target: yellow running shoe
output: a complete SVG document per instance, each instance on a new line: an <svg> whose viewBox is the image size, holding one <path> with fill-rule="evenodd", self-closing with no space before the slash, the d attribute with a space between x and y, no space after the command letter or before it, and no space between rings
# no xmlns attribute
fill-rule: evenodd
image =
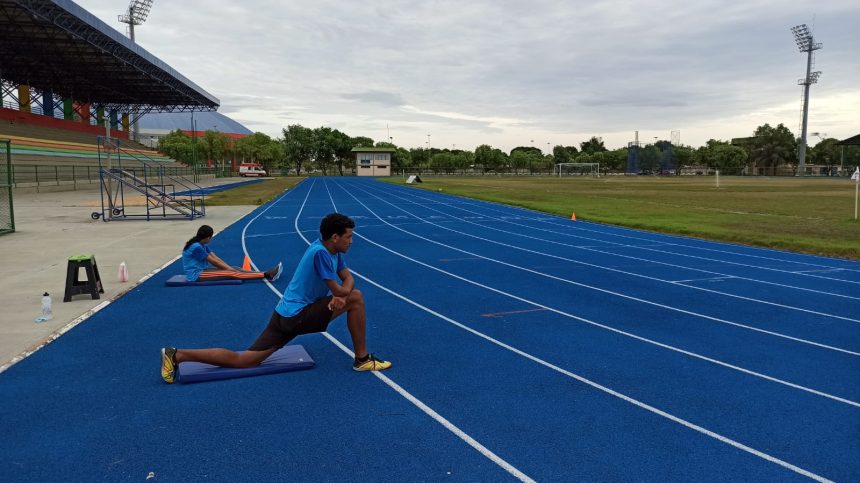
<svg viewBox="0 0 860 483"><path fill-rule="evenodd" d="M365 360L361 361L355 360L353 366L353 370L358 371L380 371L385 370L391 367L391 362L385 361L377 358L372 354L368 354Z"/></svg>
<svg viewBox="0 0 860 483"><path fill-rule="evenodd" d="M161 348L161 374L164 381L169 384L173 384L175 382L177 369L177 364L175 360L176 348L170 347Z"/></svg>

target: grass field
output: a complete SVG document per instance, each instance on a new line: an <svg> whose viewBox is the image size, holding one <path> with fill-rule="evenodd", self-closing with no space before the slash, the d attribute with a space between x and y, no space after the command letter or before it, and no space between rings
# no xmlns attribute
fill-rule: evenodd
<svg viewBox="0 0 860 483"><path fill-rule="evenodd" d="M260 205L273 199L287 189L290 189L304 178L299 177L276 177L267 180L261 183L255 183L216 193L206 197L206 206L212 206L243 205Z"/></svg>
<svg viewBox="0 0 860 483"><path fill-rule="evenodd" d="M854 183L845 179L721 177L718 189L713 177L634 177L612 176L602 178L580 177L423 177L422 189L498 202L568 217L575 212L578 219L667 233L831 256L860 259L860 221L854 221ZM405 179L391 177L388 182L403 184Z"/></svg>

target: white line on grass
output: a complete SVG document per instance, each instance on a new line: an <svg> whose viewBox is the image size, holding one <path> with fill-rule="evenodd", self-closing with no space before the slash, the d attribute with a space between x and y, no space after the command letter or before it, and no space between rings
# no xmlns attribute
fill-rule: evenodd
<svg viewBox="0 0 860 483"><path fill-rule="evenodd" d="M719 441L783 467L814 480L824 482L830 482L831 480L745 445L730 438L726 437L671 414L562 368L482 333L406 297L366 277L355 272L351 272L360 278L395 297L404 301L455 326L492 343L555 371L629 403ZM397 253L359 235L363 239L394 253ZM427 265L415 260L411 260L423 265ZM410 259L403 255L399 256Z"/></svg>

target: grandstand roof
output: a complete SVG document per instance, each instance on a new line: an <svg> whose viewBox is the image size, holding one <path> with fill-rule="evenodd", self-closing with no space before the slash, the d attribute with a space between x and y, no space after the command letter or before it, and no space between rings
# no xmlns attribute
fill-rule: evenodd
<svg viewBox="0 0 860 483"><path fill-rule="evenodd" d="M191 131L191 112L175 112L173 113L150 113L142 117L139 122L141 132L160 133L165 133L177 130ZM197 132L210 130L229 134L236 134L249 135L254 133L238 122L218 112L197 112L193 114Z"/></svg>
<svg viewBox="0 0 860 483"><path fill-rule="evenodd" d="M396 152L396 148L382 147L356 147L351 149L351 152L363 153L384 152Z"/></svg>
<svg viewBox="0 0 860 483"><path fill-rule="evenodd" d="M837 145L860 145L860 134L854 136L838 142Z"/></svg>
<svg viewBox="0 0 860 483"><path fill-rule="evenodd" d="M171 111L182 110L214 110L220 105L220 101L156 57L70 0L0 0L0 58L2 62L2 78L14 83L27 85L80 101L103 104L110 109Z"/></svg>

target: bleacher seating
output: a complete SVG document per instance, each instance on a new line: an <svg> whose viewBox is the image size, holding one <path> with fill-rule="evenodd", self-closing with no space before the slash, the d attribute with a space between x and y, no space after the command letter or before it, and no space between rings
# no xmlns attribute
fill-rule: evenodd
<svg viewBox="0 0 860 483"><path fill-rule="evenodd" d="M12 163L31 165L57 165L98 166L98 149L96 136L92 134L3 120L0 124L0 139L10 139L12 143ZM182 167L183 165L139 143L123 140L124 147L131 154L168 167Z"/></svg>

